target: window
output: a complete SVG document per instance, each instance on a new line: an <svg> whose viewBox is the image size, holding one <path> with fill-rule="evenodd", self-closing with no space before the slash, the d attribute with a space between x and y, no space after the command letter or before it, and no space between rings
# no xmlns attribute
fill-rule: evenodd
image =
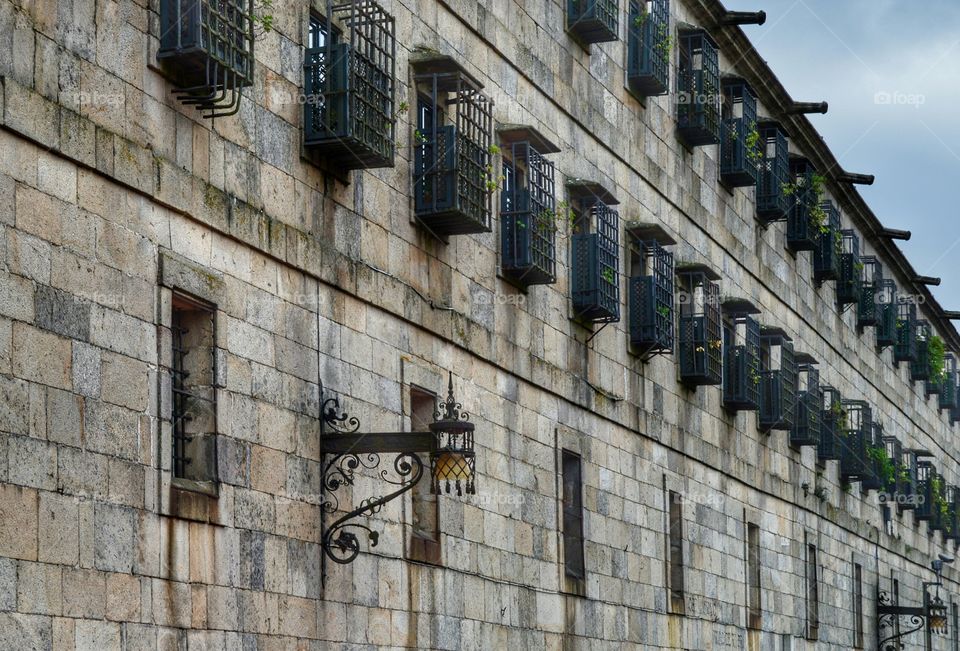
<svg viewBox="0 0 960 651"><path fill-rule="evenodd" d="M661 242L638 230L629 231L632 238L631 254L631 275L628 282L630 343L634 351L645 360L655 355L672 353L674 344L674 255L665 249ZM667 244L674 242L670 239Z"/></svg>
<svg viewBox="0 0 960 651"><path fill-rule="evenodd" d="M612 206L618 202L610 193L596 182L573 182L567 184L574 213L573 234L571 238L571 290L573 309L573 318L584 323L606 323L617 322L620 318L619 271L620 255L619 232L619 214Z"/></svg>
<svg viewBox="0 0 960 651"><path fill-rule="evenodd" d="M684 574L683 539L682 497L674 491L668 491L668 530L667 534L668 544L667 552L668 556L667 578L669 594L670 612L681 614L685 611L684 596Z"/></svg>
<svg viewBox="0 0 960 651"><path fill-rule="evenodd" d="M795 421L797 374L794 349L791 339L782 328L764 327L761 331L761 372L759 428L766 433L772 430L790 431Z"/></svg>
<svg viewBox="0 0 960 651"><path fill-rule="evenodd" d="M576 592L582 592L584 586L585 570L583 528L582 479L582 464L580 456L568 450L562 450L562 476L563 488L562 492L564 564L564 572L566 577L573 580Z"/></svg>
<svg viewBox="0 0 960 651"><path fill-rule="evenodd" d="M759 526L752 523L747 523L747 565L746 569L748 618L747 627L751 629L760 629L762 621L762 612L760 582L760 553Z"/></svg>
<svg viewBox="0 0 960 651"><path fill-rule="evenodd" d="M567 0L567 30L583 47L588 48L591 43L609 42L617 40L618 26L619 4L617 0Z"/></svg>
<svg viewBox="0 0 960 651"><path fill-rule="evenodd" d="M815 544L807 543L806 572L806 591L807 639L814 640L818 639L819 619L819 596L817 548Z"/></svg>
<svg viewBox="0 0 960 651"><path fill-rule="evenodd" d="M720 143L720 106L719 100L720 82L717 45L704 30L685 30L680 33L679 44L678 90L677 101L678 135L687 147L692 147Z"/></svg>
<svg viewBox="0 0 960 651"><path fill-rule="evenodd" d="M178 293L173 293L171 327L171 347L172 357L170 369L172 397L172 461L173 475L179 487L194 489L215 494L217 477L216 458L216 440L217 426L215 376L215 309L210 305Z"/></svg>
<svg viewBox="0 0 960 651"><path fill-rule="evenodd" d="M304 86L307 100L304 104L304 145L321 153L333 168L344 170L393 166L395 145L394 84L395 34L394 19L372 0L349 0L331 8L328 16L311 15L304 64ZM345 35L336 26L336 21L344 25Z"/></svg>
<svg viewBox="0 0 960 651"><path fill-rule="evenodd" d="M669 0L629 0L629 11L627 61L627 86L635 94L646 97L667 94L669 87L669 57L671 46L669 26Z"/></svg>
<svg viewBox="0 0 960 651"><path fill-rule="evenodd" d="M951 642L953 651L960 651L960 631L958 631L958 626L960 626L960 609L955 602L951 604L952 623L951 630Z"/></svg>
<svg viewBox="0 0 960 651"><path fill-rule="evenodd" d="M687 264L676 268L680 279L679 351L680 380L689 387L720 384L722 379L722 334L719 287L714 281L719 280L719 275L707 266L700 264Z"/></svg>
<svg viewBox="0 0 960 651"><path fill-rule="evenodd" d="M862 566L855 562L853 579L854 583L854 648L863 648L864 642L863 607Z"/></svg>
<svg viewBox="0 0 960 651"><path fill-rule="evenodd" d="M411 492L412 512L412 528L409 555L411 559L434 564L441 563L439 506L437 496L432 489L429 466L425 466L424 474ZM416 387L410 387L410 411L411 431L427 431L432 420L435 407L435 394Z"/></svg>
<svg viewBox="0 0 960 651"><path fill-rule="evenodd" d="M724 319L723 403L724 408L732 412L756 410L759 408L761 375L760 354L761 330L760 324L752 315L759 314L759 310L747 301L742 299L730 299L723 303Z"/></svg>
<svg viewBox="0 0 960 651"><path fill-rule="evenodd" d="M742 79L732 77L724 79L723 85L722 120L720 148L720 181L730 187L756 187L759 175L759 163L763 157L764 150L757 124L757 114L756 99L750 86Z"/></svg>

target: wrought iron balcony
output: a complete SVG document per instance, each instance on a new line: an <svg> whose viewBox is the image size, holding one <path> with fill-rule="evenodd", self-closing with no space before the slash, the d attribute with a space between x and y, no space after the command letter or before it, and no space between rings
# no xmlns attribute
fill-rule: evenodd
<svg viewBox="0 0 960 651"><path fill-rule="evenodd" d="M842 309L851 304L858 304L862 297L863 277L866 268L860 257L859 236L851 229L846 229L841 232L841 250L839 262L839 277L836 285L837 301L838 307Z"/></svg>
<svg viewBox="0 0 960 651"><path fill-rule="evenodd" d="M593 43L615 41L618 37L619 11L619 4L617 0L567 0L567 31L583 46L587 47Z"/></svg>
<svg viewBox="0 0 960 651"><path fill-rule="evenodd" d="M629 0L629 14L627 54L627 86L635 94L643 97L663 95L669 91L669 61L672 42L669 23L669 0Z"/></svg>
<svg viewBox="0 0 960 651"><path fill-rule="evenodd" d="M182 103L194 106L208 118L229 116L238 112L242 89L252 84L254 65L254 0L160 0L160 42L157 58L176 86L175 94Z"/></svg>
<svg viewBox="0 0 960 651"><path fill-rule="evenodd" d="M865 328L877 326L879 315L880 284L883 279L883 268L879 260L874 256L863 256L860 261L863 268L861 275L862 279L859 294L857 300L857 326L858 332L862 333Z"/></svg>
<svg viewBox="0 0 960 651"><path fill-rule="evenodd" d="M619 321L620 316L619 261L619 213L607 203L617 203L613 196L596 183L574 180L566 184L575 212L571 251L571 289L574 318L582 322L607 323Z"/></svg>
<svg viewBox="0 0 960 651"><path fill-rule="evenodd" d="M848 482L870 477L873 470L873 463L868 453L872 442L873 432L872 410L867 402L856 400L843 400L843 406L846 417L845 422L841 423L840 435L841 439L840 476L843 481Z"/></svg>
<svg viewBox="0 0 960 651"><path fill-rule="evenodd" d="M790 445L797 448L805 446L818 446L822 427L824 394L819 382L819 372L816 368L817 360L807 353L795 353L795 358L798 373L796 411L793 427L790 432Z"/></svg>
<svg viewBox="0 0 960 651"><path fill-rule="evenodd" d="M958 405L958 364L956 355L950 351L944 354L944 366L940 380L938 383L939 392L938 405L941 410L948 413Z"/></svg>
<svg viewBox="0 0 960 651"><path fill-rule="evenodd" d="M910 376L912 381L917 382L926 382L930 377L932 330L929 324L926 320L918 320L916 324L916 358L910 362Z"/></svg>
<svg viewBox="0 0 960 651"><path fill-rule="evenodd" d="M932 462L920 459L917 463L917 493L923 498L918 500L914 515L914 520L927 521L935 520L939 516L940 508L940 502L944 500L944 482Z"/></svg>
<svg viewBox="0 0 960 651"><path fill-rule="evenodd" d="M896 330L896 342L894 348L894 359L897 363L904 362L913 363L918 357L917 326L917 312L915 303L904 301L899 301L896 306L897 311Z"/></svg>
<svg viewBox="0 0 960 651"><path fill-rule="evenodd" d="M759 166L764 154L757 122L757 101L748 83L742 79L734 77L725 77L722 82L723 97L722 108L722 123L720 147L720 181L729 187L756 187L759 179Z"/></svg>
<svg viewBox="0 0 960 651"><path fill-rule="evenodd" d="M842 252L843 236L840 227L840 214L831 200L821 204L822 220L819 225L819 233L813 259L814 280L818 286L829 280L838 280L840 273L840 256Z"/></svg>
<svg viewBox="0 0 960 651"><path fill-rule="evenodd" d="M890 455L897 463L896 502L900 510L912 510L916 508L920 500L920 495L917 481L918 475L917 469L918 457L917 451L900 449L899 453Z"/></svg>
<svg viewBox="0 0 960 651"><path fill-rule="evenodd" d="M895 484L895 469L893 460L888 456L883 440L883 426L878 422L872 422L872 433L868 441L867 453L868 457L867 471L865 475L860 478L861 490L863 492L872 490L886 492L891 485Z"/></svg>
<svg viewBox="0 0 960 651"><path fill-rule="evenodd" d="M414 133L414 193L416 218L424 228L440 238L452 235L489 232L491 216L491 196L497 185L491 161L492 100L482 92L482 85L450 57L430 54L411 60L415 71L414 79L418 92L417 127Z"/></svg>
<svg viewBox="0 0 960 651"><path fill-rule="evenodd" d="M896 286L892 279L882 279L879 283L879 288L876 299L877 319L875 331L877 349L879 350L896 345L898 339L897 334L898 304Z"/></svg>
<svg viewBox="0 0 960 651"><path fill-rule="evenodd" d="M753 317L761 311L745 299L732 299L724 302L722 306L724 317L723 406L729 411L754 411L760 408L761 370L760 352L761 332L760 323Z"/></svg>
<svg viewBox="0 0 960 651"><path fill-rule="evenodd" d="M781 194L788 198L790 205L787 221L787 232L786 241L788 248L795 252L802 251L813 251L817 249L822 227L826 218L823 207L824 179L807 159L800 157L790 158L789 166L791 182L780 186Z"/></svg>
<svg viewBox="0 0 960 651"><path fill-rule="evenodd" d="M662 228L656 225L630 223L627 227L627 231L633 242L631 249L631 276L629 280L629 321L630 344L635 352L645 359L658 354L668 354L673 352L675 335L674 324L674 280L675 274L673 254L665 248L676 243Z"/></svg>
<svg viewBox="0 0 960 651"><path fill-rule="evenodd" d="M756 191L757 218L765 225L786 219L793 204L793 199L783 188L791 182L787 133L778 123L770 121L761 121L758 126L760 138L761 155L759 163L759 174Z"/></svg>
<svg viewBox="0 0 960 651"><path fill-rule="evenodd" d="M823 400L820 439L818 446L818 462L824 462L828 460L840 460L843 448L841 433L845 425L846 415L842 397L839 391L830 385L822 385Z"/></svg>
<svg viewBox="0 0 960 651"><path fill-rule="evenodd" d="M555 165L545 158L544 154L560 152L558 148L530 127L510 127L499 131L504 156L501 195L501 270L507 280L521 288L542 284L553 284L556 280L556 239L558 229L564 227L568 217L565 210L557 211L555 195Z"/></svg>
<svg viewBox="0 0 960 651"><path fill-rule="evenodd" d="M687 30L680 33L679 43L678 93L677 104L679 137L689 147L717 144L720 139L720 86L718 56L718 46L704 30Z"/></svg>
<svg viewBox="0 0 960 651"><path fill-rule="evenodd" d="M939 524L944 541L951 541L960 542L960 487L953 485L947 485L945 491L945 508L941 515Z"/></svg>
<svg viewBox="0 0 960 651"><path fill-rule="evenodd" d="M395 150L395 20L373 0L348 0L339 4L329 5L327 19L311 16L309 41L304 60L304 83L306 98L304 105L304 146L324 157L333 169L347 170L393 166Z"/></svg>
<svg viewBox="0 0 960 651"><path fill-rule="evenodd" d="M781 328L764 327L761 332L761 397L758 423L761 431L768 432L772 430L792 431L795 420L797 385L797 370L792 340Z"/></svg>
<svg viewBox="0 0 960 651"><path fill-rule="evenodd" d="M684 264L677 267L681 294L679 324L679 352L680 381L690 387L722 384L722 335L719 288L716 282L721 278L711 268L701 264Z"/></svg>

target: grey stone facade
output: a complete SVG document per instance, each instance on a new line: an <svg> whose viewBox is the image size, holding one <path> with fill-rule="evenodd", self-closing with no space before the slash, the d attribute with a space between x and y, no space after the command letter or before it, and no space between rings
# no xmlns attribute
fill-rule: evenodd
<svg viewBox="0 0 960 651"><path fill-rule="evenodd" d="M585 342L590 332L570 319L569 237L558 239L558 282L520 294L498 276L498 233L458 236L443 244L415 224L411 196L412 111L400 116L395 167L351 173L348 185L326 174L301 154L302 51L310 12L326 3L294 0L277 3L274 30L257 41L255 79L236 116L209 121L176 100L157 66L158 0L0 0L0 649L319 649L393 647L456 649L851 649L854 645L853 565L863 566L865 647L876 647L876 591L899 581L901 603L917 605L933 559L948 546L907 511L885 526L875 493L841 487L835 461L819 468L813 448L791 449L784 432L759 433L753 413L726 414L717 387L682 388L673 355L642 362L628 351L625 318ZM619 198L622 219L660 223L677 241L677 259L706 262L722 275L722 294L748 297L820 363L822 379L852 398L868 400L888 431L911 447L929 449L949 482L960 482L955 429L867 333L858 336L853 312L838 313L831 288L814 286L809 257L785 251L783 223L757 228L752 192L720 187L716 146L684 150L675 136L675 93L641 103L624 89L626 8L621 1L620 40L583 49L564 32L564 2L395 1L384 5L396 17L398 98L415 103L409 55L419 45L453 56L485 85L500 124L532 124L562 148L554 159L561 177L596 179ZM411 386L441 391L448 368L477 427L478 496L439 498L440 564L408 561L413 507L409 494L371 519L381 543L347 566L321 563L320 379L370 431L411 429ZM171 477L169 354L170 304L176 289L216 304L217 497L175 489ZM561 448L582 455L586 579L583 597L565 593L557 465ZM781 118L789 97L737 28L716 29L722 69L745 75L759 92L760 114ZM912 287L909 263L873 231L877 221L850 185L829 184L828 192L903 289ZM684 495L685 614L672 614L666 590L668 490ZM760 526L761 629L746 627L746 523ZM794 116L791 149L830 169L837 163L806 118ZM819 548L819 640L808 640L805 570L808 543ZM720 9L714 0L672 1L671 24L713 25ZM921 308L953 349L960 339L932 301ZM343 499L350 504L383 490L367 473ZM947 567L945 595L960 591L958 570ZM935 649L952 649L951 634L934 636Z"/></svg>

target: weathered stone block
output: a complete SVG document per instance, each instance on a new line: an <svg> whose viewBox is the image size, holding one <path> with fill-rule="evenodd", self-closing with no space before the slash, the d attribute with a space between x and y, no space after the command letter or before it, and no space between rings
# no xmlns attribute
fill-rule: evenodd
<svg viewBox="0 0 960 651"><path fill-rule="evenodd" d="M51 622L49 617L34 615L27 615L16 613L0 613L0 648L27 651L43 651L51 648Z"/></svg>
<svg viewBox="0 0 960 651"><path fill-rule="evenodd" d="M83 399L75 394L50 387L47 391L46 411L47 438L52 441L77 447L81 445L83 437ZM75 355L74 372L77 367Z"/></svg>
<svg viewBox="0 0 960 651"><path fill-rule="evenodd" d="M143 508L144 502L144 468L141 464L128 462L117 458L110 458L108 467L109 479L109 485L108 496L111 501L138 508Z"/></svg>
<svg viewBox="0 0 960 651"><path fill-rule="evenodd" d="M56 446L46 441L28 437L14 436L8 439L8 481L23 486L27 486L49 490L55 490L57 479L57 453Z"/></svg>
<svg viewBox="0 0 960 651"><path fill-rule="evenodd" d="M125 507L106 504L96 504L94 510L95 525L94 534L94 552L95 566L99 569L120 572L132 572L134 556L134 511Z"/></svg>
<svg viewBox="0 0 960 651"><path fill-rule="evenodd" d="M77 498L42 491L39 502L39 549L38 558L41 562L54 563L65 565L76 565L79 558L79 517Z"/></svg>
<svg viewBox="0 0 960 651"><path fill-rule="evenodd" d="M13 371L16 376L35 382L63 389L70 389L72 385L72 354L71 341L16 321L13 325Z"/></svg>
<svg viewBox="0 0 960 651"><path fill-rule="evenodd" d="M88 449L132 460L138 460L140 448L139 419L136 413L124 408L91 399L85 402L85 426L84 430Z"/></svg>
<svg viewBox="0 0 960 651"><path fill-rule="evenodd" d="M49 243L41 239L11 228L5 228L7 263L9 271L42 284L49 284L51 276L51 248Z"/></svg>
<svg viewBox="0 0 960 651"><path fill-rule="evenodd" d="M35 295L35 322L37 326L63 336L84 341L89 340L91 306L89 302L79 297L48 286L41 285L37 289Z"/></svg>
<svg viewBox="0 0 960 651"><path fill-rule="evenodd" d="M33 284L26 278L6 273L0 271L0 314L15 319L25 321L33 321L34 315L34 291Z"/></svg>
<svg viewBox="0 0 960 651"><path fill-rule="evenodd" d="M74 341L72 351L73 390L80 394L89 397L99 397L101 384L101 353L99 348L80 342Z"/></svg>
<svg viewBox="0 0 960 651"><path fill-rule="evenodd" d="M37 557L38 506L38 498L36 490L7 484L0 484L0 556L36 561Z"/></svg>
<svg viewBox="0 0 960 651"><path fill-rule="evenodd" d="M109 574L106 580L106 608L105 613L108 620L123 622L137 621L140 619L141 591L140 578L126 574Z"/></svg>
<svg viewBox="0 0 960 651"><path fill-rule="evenodd" d="M58 481L57 490L70 495L95 498L106 498L108 487L108 457L98 454L71 447L61 446L58 451Z"/></svg>
<svg viewBox="0 0 960 651"><path fill-rule="evenodd" d="M260 531L273 532L275 525L274 500L273 496L251 490L237 489L235 496L235 523L238 527Z"/></svg>
<svg viewBox="0 0 960 651"><path fill-rule="evenodd" d="M251 449L251 489L275 495L283 493L286 481L286 453L261 446L255 445Z"/></svg>
<svg viewBox="0 0 960 651"><path fill-rule="evenodd" d="M78 620L76 624L76 638L77 648L90 649L96 649L100 651L121 651L121 630L119 624L103 621Z"/></svg>
<svg viewBox="0 0 960 651"><path fill-rule="evenodd" d="M18 568L17 579L17 608L18 612L50 615L59 615L62 609L62 585L61 570L60 566L21 561Z"/></svg>
<svg viewBox="0 0 960 651"><path fill-rule="evenodd" d="M24 381L0 375L0 430L11 433L25 435L29 434L30 394L29 385Z"/></svg>
<svg viewBox="0 0 960 651"><path fill-rule="evenodd" d="M102 366L101 387L100 396L102 400L140 412L146 411L148 406L149 392L149 382L152 376L147 363L124 356L111 353L104 353L101 359Z"/></svg>

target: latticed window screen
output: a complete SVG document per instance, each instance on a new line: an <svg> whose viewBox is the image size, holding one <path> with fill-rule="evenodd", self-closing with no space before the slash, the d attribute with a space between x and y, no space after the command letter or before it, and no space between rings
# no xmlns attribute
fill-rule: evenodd
<svg viewBox="0 0 960 651"><path fill-rule="evenodd" d="M935 516L936 506L936 501L939 486L942 482L933 463L926 460L918 460L917 465L917 486L918 498L914 516L914 520L930 520Z"/></svg>
<svg viewBox="0 0 960 651"><path fill-rule="evenodd" d="M689 147L719 143L720 135L720 109L719 104L720 84L717 46L705 31L699 30L681 32L679 40L678 94L677 103L679 135Z"/></svg>
<svg viewBox="0 0 960 651"><path fill-rule="evenodd" d="M751 316L743 314L729 316L724 329L723 404L726 409L733 411L758 409L760 401L761 364L760 359L760 324Z"/></svg>
<svg viewBox="0 0 960 651"><path fill-rule="evenodd" d="M523 287L539 284L550 284L556 281L556 234L565 216L556 212L555 166L527 142L516 142L510 146L509 157L504 156L501 209L502 272L512 282Z"/></svg>
<svg viewBox="0 0 960 651"><path fill-rule="evenodd" d="M721 384L722 378L722 333L719 288L703 271L689 272L681 270L679 274L682 284L680 306L679 329L679 360L681 381L690 386Z"/></svg>
<svg viewBox="0 0 960 651"><path fill-rule="evenodd" d="M790 442L794 447L811 446L819 446L822 418L823 395L819 382L819 372L814 363L810 361L798 364L798 390L796 404L796 411L793 428L790 433Z"/></svg>
<svg viewBox="0 0 960 651"><path fill-rule="evenodd" d="M910 372L911 380L915 382L925 381L929 379L930 371L930 351L929 346L933 331L928 321L924 320L917 320L915 328L916 358L910 362Z"/></svg>
<svg viewBox="0 0 960 651"><path fill-rule="evenodd" d="M184 103L205 112L204 117L221 117L235 114L239 109L241 89L252 84L254 57L253 0L160 0L160 45L157 56L174 78L178 98Z"/></svg>
<svg viewBox="0 0 960 651"><path fill-rule="evenodd" d="M627 59L627 85L630 90L639 96L656 96L666 94L669 90L669 59L671 39L669 20L669 0L629 0L629 13Z"/></svg>
<svg viewBox="0 0 960 651"><path fill-rule="evenodd" d="M875 331L877 348L881 349L895 345L898 340L898 302L897 289L895 283L892 279L881 279L878 283L878 288L876 296L877 321Z"/></svg>
<svg viewBox="0 0 960 651"><path fill-rule="evenodd" d="M761 387L759 425L763 431L780 430L790 431L793 427L796 408L797 369L793 345L789 338L779 330L761 333Z"/></svg>
<svg viewBox="0 0 960 651"><path fill-rule="evenodd" d="M822 386L823 403L820 439L818 446L818 461L823 462L829 460L840 460L842 452L842 428L845 418L845 410L840 392L834 387L827 385Z"/></svg>
<svg viewBox="0 0 960 651"><path fill-rule="evenodd" d="M172 463L173 477L199 482L213 482L217 480L216 463L216 437L217 427L215 374L215 313L213 307L175 293L171 315L171 362L169 370L171 380Z"/></svg>
<svg viewBox="0 0 960 651"><path fill-rule="evenodd" d="M836 288L838 306L842 307L852 304L856 304L860 300L863 281L864 265L860 257L859 236L851 229L843 229L841 233L841 250L839 264L839 275Z"/></svg>
<svg viewBox="0 0 960 651"><path fill-rule="evenodd" d="M563 509L564 572L567 577L581 580L585 578L582 489L581 457L574 453L564 449L562 453Z"/></svg>
<svg viewBox="0 0 960 651"><path fill-rule="evenodd" d="M794 251L813 251L817 249L822 221L819 209L823 202L818 191L817 172L811 163L806 158L794 158L789 160L791 182L780 190L786 190L790 205L787 220L787 246Z"/></svg>
<svg viewBox="0 0 960 651"><path fill-rule="evenodd" d="M582 44L587 45L593 43L607 42L617 40L619 20L619 0L567 0L567 31Z"/></svg>
<svg viewBox="0 0 960 651"><path fill-rule="evenodd" d="M674 342L674 263L673 254L654 240L637 243L639 251L639 271L635 271L630 279L630 342L641 356L672 353Z"/></svg>
<svg viewBox="0 0 960 651"><path fill-rule="evenodd" d="M757 120L757 111L756 100L752 90L745 81L738 79L724 79L723 84L723 116L720 145L720 178L725 185L736 187L755 187L758 181L759 165L763 152Z"/></svg>
<svg viewBox="0 0 960 651"><path fill-rule="evenodd" d="M958 404L958 394L957 390L958 372L958 363L956 355L951 352L945 353L943 376L939 383L939 394L938 403L941 410L947 411L955 408Z"/></svg>
<svg viewBox="0 0 960 651"><path fill-rule="evenodd" d="M882 424L874 419L871 431L867 438L867 454L866 469L864 475L860 477L861 492L872 490L882 490L885 486L883 478L884 471L882 457L886 452L883 442L884 429Z"/></svg>
<svg viewBox="0 0 960 651"><path fill-rule="evenodd" d="M896 302L897 315L896 324L896 342L894 346L894 358L896 362L912 362L916 360L918 355L917 334L917 309L915 303L905 300Z"/></svg>
<svg viewBox="0 0 960 651"><path fill-rule="evenodd" d="M314 148L339 169L354 169L392 166L395 152L395 121L394 112L395 32L394 19L372 0L348 0L340 4L328 6L328 15L323 18L313 15L310 20L310 37L304 60L304 83L306 94L304 109L304 145Z"/></svg>
<svg viewBox="0 0 960 651"><path fill-rule="evenodd" d="M415 81L419 90L417 127L414 133L414 192L416 217L423 226L438 236L485 232L490 230L492 188L496 182L490 163L492 116L492 101L481 91L481 87L457 64L448 58L441 58L416 64Z"/></svg>
<svg viewBox="0 0 960 651"><path fill-rule="evenodd" d="M614 322L619 320L619 213L601 201L593 200L577 220L582 224L584 219L593 226L595 232L581 232L572 236L572 299L575 319L592 322Z"/></svg>
<svg viewBox="0 0 960 651"><path fill-rule="evenodd" d="M832 201L826 201L821 204L822 216L822 222L819 226L819 232L813 260L814 281L819 285L828 280L838 280L840 271L840 255L842 251L842 235L840 225L840 213Z"/></svg>
<svg viewBox="0 0 960 651"><path fill-rule="evenodd" d="M868 448L872 440L873 428L872 409L865 401L855 400L844 400L843 405L846 417L840 434L841 442L840 475L844 481L862 479L870 474L872 470L872 463L868 453Z"/></svg>
<svg viewBox="0 0 960 651"><path fill-rule="evenodd" d="M878 301L880 289L880 284L883 279L883 268L879 260L874 256L863 256L861 260L862 268L860 292L857 302L857 328L860 333L867 327L876 326L879 318L879 306Z"/></svg>
<svg viewBox="0 0 960 651"><path fill-rule="evenodd" d="M759 174L756 192L757 215L762 223L767 224L785 219L789 213L793 199L788 191L784 192L784 186L791 182L788 144L786 134L777 122L760 122L758 127L762 152L759 164Z"/></svg>

